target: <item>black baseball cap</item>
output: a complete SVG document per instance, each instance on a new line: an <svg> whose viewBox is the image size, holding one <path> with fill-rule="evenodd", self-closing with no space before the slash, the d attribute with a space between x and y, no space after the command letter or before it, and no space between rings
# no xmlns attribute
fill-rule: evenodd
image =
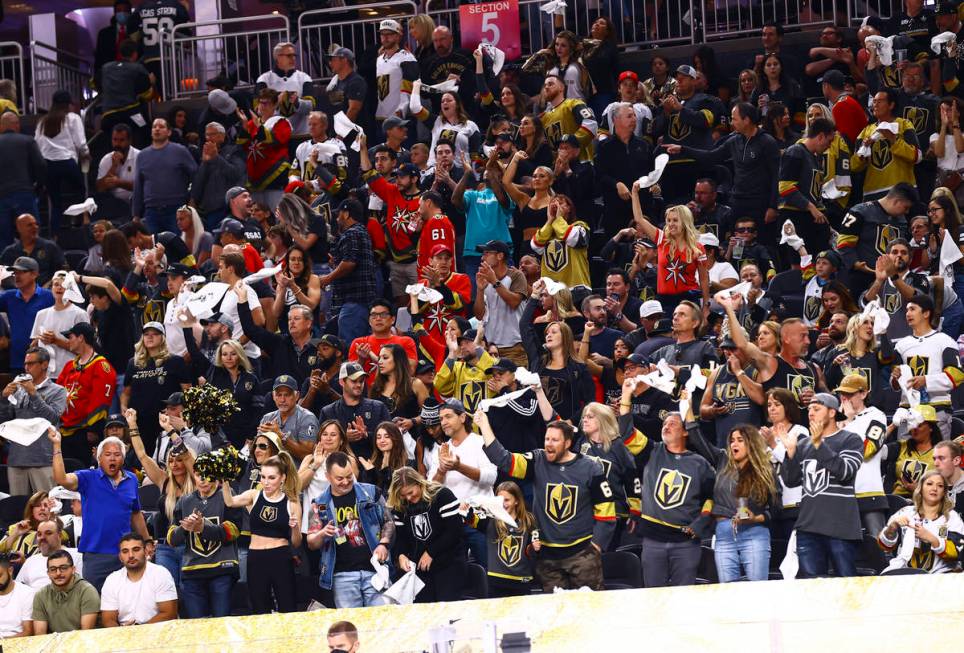
<svg viewBox="0 0 964 653"><path fill-rule="evenodd" d="M193 269L185 264L178 262L176 262L169 265L167 269L167 274L188 277L192 275L194 271Z"/></svg>
<svg viewBox="0 0 964 653"><path fill-rule="evenodd" d="M958 15L958 10L957 3L952 2L946 1L940 3L937 8L935 14L938 15Z"/></svg>
<svg viewBox="0 0 964 653"><path fill-rule="evenodd" d="M474 340L477 335L477 329L471 329L464 330L457 340Z"/></svg>
<svg viewBox="0 0 964 653"><path fill-rule="evenodd" d="M567 134L561 138L558 144L560 145L565 144L575 148L579 150L581 146L577 137L573 134Z"/></svg>
<svg viewBox="0 0 964 653"><path fill-rule="evenodd" d="M475 247L476 251L481 253L490 252L498 252L508 256L510 255L510 248L508 244L500 240L490 240Z"/></svg>
<svg viewBox="0 0 964 653"><path fill-rule="evenodd" d="M233 218L224 218L219 225L217 229L215 229L214 234L229 233L236 236L243 236L245 232L244 225L239 221Z"/></svg>
<svg viewBox="0 0 964 653"><path fill-rule="evenodd" d="M831 86L832 89L841 90L845 87L845 76L840 70L832 69L826 72L822 77L818 79L818 83L826 83Z"/></svg>
<svg viewBox="0 0 964 653"><path fill-rule="evenodd" d="M407 176L420 177L420 171L416 165L411 163L405 163L397 167L396 176L403 175Z"/></svg>
<svg viewBox="0 0 964 653"><path fill-rule="evenodd" d="M338 206L338 212L339 212L346 211L353 220L358 221L363 217L364 210L360 202L355 199L350 198L342 201Z"/></svg>
<svg viewBox="0 0 964 653"><path fill-rule="evenodd" d="M836 269L840 269L842 265L842 260L840 255L835 250L825 250L818 253L814 260L825 259Z"/></svg>
<svg viewBox="0 0 964 653"><path fill-rule="evenodd" d="M169 397L162 402L168 406L180 406L184 404L184 396L181 391L171 393Z"/></svg>
<svg viewBox="0 0 964 653"><path fill-rule="evenodd" d="M127 429L128 425L125 417L122 414L116 413L108 416L107 420L104 425L104 430L112 426L121 426Z"/></svg>
<svg viewBox="0 0 964 653"><path fill-rule="evenodd" d="M420 359L417 364L415 374L423 374L435 370L435 365L431 361L424 359Z"/></svg>
<svg viewBox="0 0 964 653"><path fill-rule="evenodd" d="M487 375L497 371L516 373L518 366L513 361L505 357L501 357L489 368L486 371Z"/></svg>
<svg viewBox="0 0 964 653"><path fill-rule="evenodd" d="M647 358L641 354L633 353L626 357L623 361L623 365L630 363L639 366L648 365L649 363Z"/></svg>
<svg viewBox="0 0 964 653"><path fill-rule="evenodd" d="M93 344L95 342L96 336L94 328L89 322L78 322L69 329L61 332L61 335L66 338L72 335L83 337L89 344Z"/></svg>
<svg viewBox="0 0 964 653"><path fill-rule="evenodd" d="M345 345L344 340L337 336L332 334L324 334L318 341L318 345L325 345L331 347L340 351L345 352Z"/></svg>

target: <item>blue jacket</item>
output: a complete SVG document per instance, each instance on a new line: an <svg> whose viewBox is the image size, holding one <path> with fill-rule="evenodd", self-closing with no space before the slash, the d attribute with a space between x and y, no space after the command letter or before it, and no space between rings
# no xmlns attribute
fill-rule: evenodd
<svg viewBox="0 0 964 653"><path fill-rule="evenodd" d="M365 483L355 482L354 487L359 517L369 550L373 551L378 546L383 523L391 517L387 510L383 499L378 497L379 490L376 486ZM319 566L320 570L319 585L324 589L331 589L336 561L336 543L332 537L323 541L321 549ZM332 519L335 513L335 509L330 486L320 496L312 501L317 511L322 526Z"/></svg>

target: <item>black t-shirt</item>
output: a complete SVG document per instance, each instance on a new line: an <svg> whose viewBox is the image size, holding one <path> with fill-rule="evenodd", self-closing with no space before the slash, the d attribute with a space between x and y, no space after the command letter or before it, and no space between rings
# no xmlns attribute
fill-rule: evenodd
<svg viewBox="0 0 964 653"><path fill-rule="evenodd" d="M93 318L97 326L99 345L98 349L116 370L124 370L127 366L135 341L135 331L130 307L123 297L121 303L117 304L111 302L109 308L104 311L95 310Z"/></svg>
<svg viewBox="0 0 964 653"><path fill-rule="evenodd" d="M578 419L573 400L574 389L572 381L572 373L567 369L556 370L547 368L543 368L540 372L545 393L555 411L564 419Z"/></svg>
<svg viewBox="0 0 964 653"><path fill-rule="evenodd" d="M356 494L354 487L348 494L340 496L333 496L332 500L335 508L335 515L328 517L333 519L338 530L335 537L336 549L336 557L334 573L371 570L371 551L366 541L361 522L358 515Z"/></svg>
<svg viewBox="0 0 964 653"><path fill-rule="evenodd" d="M309 216L308 227L308 233L317 235L317 239L308 252L313 265L324 264L329 264L328 255L329 251L328 232L328 224L323 216L313 213Z"/></svg>
<svg viewBox="0 0 964 653"><path fill-rule="evenodd" d="M126 364L125 387L130 388L129 407L137 409L138 423L142 432L158 430L158 414L164 406L163 402L173 393L181 391L181 383L192 383L185 359L178 356L171 356L159 366L150 358L144 368L136 368L132 357Z"/></svg>
<svg viewBox="0 0 964 653"><path fill-rule="evenodd" d="M356 72L352 72L343 80L339 80L331 90L326 89L322 95L322 104L330 117L342 111L347 112L350 100L356 100L364 103L367 91L367 83L363 77Z"/></svg>

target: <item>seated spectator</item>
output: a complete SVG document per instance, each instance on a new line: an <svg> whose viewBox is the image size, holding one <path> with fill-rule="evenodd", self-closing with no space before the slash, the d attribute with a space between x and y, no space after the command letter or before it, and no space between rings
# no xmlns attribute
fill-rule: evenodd
<svg viewBox="0 0 964 653"><path fill-rule="evenodd" d="M410 431L415 431L415 428L407 429L404 437L401 428L393 422L380 423L375 431L374 444L374 451L371 461L364 458L357 460L361 472L359 479L379 488L383 493L387 493L394 471L404 466L412 466L413 462L407 451L406 441L411 441ZM348 448L348 453L353 457ZM347 448L347 439L345 446Z"/></svg>
<svg viewBox="0 0 964 653"><path fill-rule="evenodd" d="M34 593L30 587L23 583L13 580L13 569L9 557L5 554L0 554L0 597L3 597L4 610L0 616L0 638L9 639L32 636L33 632L33 617L32 610Z"/></svg>
<svg viewBox="0 0 964 653"><path fill-rule="evenodd" d="M275 378L272 388L272 397L277 410L266 413L261 419L258 429L259 433L269 431L276 434L287 452L299 464L304 456L311 454L317 440L318 428L318 419L314 414L298 405L299 389L296 379L289 375L281 375Z"/></svg>
<svg viewBox="0 0 964 653"><path fill-rule="evenodd" d="M35 541L37 549L34 553L26 558L17 575L17 582L36 590L48 585L51 581L47 573L46 559L53 553L62 550L67 551L75 562L77 573L83 577L83 568L82 559L76 548L65 546L64 542L67 534L60 519L52 516L49 520L40 522L37 527Z"/></svg>
<svg viewBox="0 0 964 653"><path fill-rule="evenodd" d="M39 237L40 228L37 219L29 213L24 213L17 217L15 223L17 238L14 243L4 248L0 256L0 265L12 266L18 258L27 257L37 262L38 268L37 284L47 287L56 272L66 268L66 264L62 250L54 241Z"/></svg>
<svg viewBox="0 0 964 653"><path fill-rule="evenodd" d="M119 556L124 567L109 575L104 583L100 602L102 627L113 627L156 623L177 619L177 591L172 577L165 568L148 561L145 539L136 532L123 535L119 544Z"/></svg>
<svg viewBox="0 0 964 653"><path fill-rule="evenodd" d="M189 251L194 257L196 267L200 267L211 258L214 241L213 235L206 231L197 210L192 206L183 206L176 212L176 224L181 233L181 237L187 246Z"/></svg>
<svg viewBox="0 0 964 653"><path fill-rule="evenodd" d="M13 561L22 564L24 559L34 554L37 550L37 529L41 523L50 519L50 503L47 490L40 490L31 495L26 504L24 510L23 519L9 526L5 535L0 541L0 552L11 553Z"/></svg>
<svg viewBox="0 0 964 653"><path fill-rule="evenodd" d="M421 381L412 377L412 367L405 348L400 344L389 343L381 345L374 377L371 382L370 393L371 398L381 401L386 405L392 418L405 425L406 430L410 430L418 418L422 404L429 394L428 390Z"/></svg>
<svg viewBox="0 0 964 653"><path fill-rule="evenodd" d="M79 630L90 630L96 627L100 605L100 598L95 587L77 573L71 555L66 551L62 550L47 556L47 570L51 583L37 592L34 596L32 613L33 627L33 634L38 635Z"/></svg>
<svg viewBox="0 0 964 653"><path fill-rule="evenodd" d="M933 406L920 405L909 410L921 421L914 426L903 425L899 427L891 424L888 430L889 434L895 431L908 431L910 437L902 440L887 442L885 457L885 478L892 481L891 493L905 497L913 497L921 479L925 473L935 468L933 457L936 444L942 440L938 419L938 415Z"/></svg>

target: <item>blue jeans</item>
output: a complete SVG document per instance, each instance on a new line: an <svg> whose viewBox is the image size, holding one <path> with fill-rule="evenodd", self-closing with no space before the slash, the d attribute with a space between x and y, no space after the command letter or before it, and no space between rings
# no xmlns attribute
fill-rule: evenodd
<svg viewBox="0 0 964 653"><path fill-rule="evenodd" d="M485 534L477 529L467 525L463 525L463 530L465 537L467 546L475 562L476 563L487 569L487 546Z"/></svg>
<svg viewBox="0 0 964 653"><path fill-rule="evenodd" d="M370 581L374 576L374 571L353 571L351 572L342 572L334 574L332 588L336 608L354 608L384 605L385 601L381 594L375 590Z"/></svg>
<svg viewBox="0 0 964 653"><path fill-rule="evenodd" d="M108 554L85 552L83 554L83 578L89 582L100 593L107 576L114 571L121 569L122 567L118 554Z"/></svg>
<svg viewBox="0 0 964 653"><path fill-rule="evenodd" d="M481 256L474 256L464 255L462 260L463 262L463 271L470 279L472 291L472 297L475 297L477 290L476 275L480 269L481 261Z"/></svg>
<svg viewBox="0 0 964 653"><path fill-rule="evenodd" d="M231 615L231 592L235 581L232 575L222 575L216 577L200 579L183 579L179 588L180 597L186 618L222 617Z"/></svg>
<svg viewBox="0 0 964 653"><path fill-rule="evenodd" d="M859 541L843 540L809 532L797 531L797 554L799 562L799 578L810 578L827 576L829 572L829 562L833 563L837 576L842 577L856 576L855 560L859 544Z"/></svg>
<svg viewBox="0 0 964 653"><path fill-rule="evenodd" d="M369 307L359 303L345 303L340 309L338 317L338 334L348 346L356 338L362 337L368 335L370 331L368 320Z"/></svg>
<svg viewBox="0 0 964 653"><path fill-rule="evenodd" d="M173 547L166 544L158 543L156 547L155 558L155 563L165 568L170 572L176 587L179 587L181 582L181 567L184 550L184 546Z"/></svg>
<svg viewBox="0 0 964 653"><path fill-rule="evenodd" d="M31 191L19 191L0 196L0 249L5 248L14 242L14 224L17 217L22 214L27 213L39 217L39 206L36 194Z"/></svg>
<svg viewBox="0 0 964 653"><path fill-rule="evenodd" d="M176 223L176 212L180 205L167 205L169 206L151 207L146 207L142 218L145 225L152 234L157 234L161 232L168 232L179 233Z"/></svg>
<svg viewBox="0 0 964 653"><path fill-rule="evenodd" d="M963 299L959 299L945 309L942 314L941 331L956 340L960 334L964 325L964 305L962 305Z"/></svg>
<svg viewBox="0 0 964 653"><path fill-rule="evenodd" d="M720 582L731 582L739 580L743 572L749 581L767 580L769 575L770 543L770 534L768 528L758 524L746 526L740 526L735 540L731 520L717 521L714 557Z"/></svg>

